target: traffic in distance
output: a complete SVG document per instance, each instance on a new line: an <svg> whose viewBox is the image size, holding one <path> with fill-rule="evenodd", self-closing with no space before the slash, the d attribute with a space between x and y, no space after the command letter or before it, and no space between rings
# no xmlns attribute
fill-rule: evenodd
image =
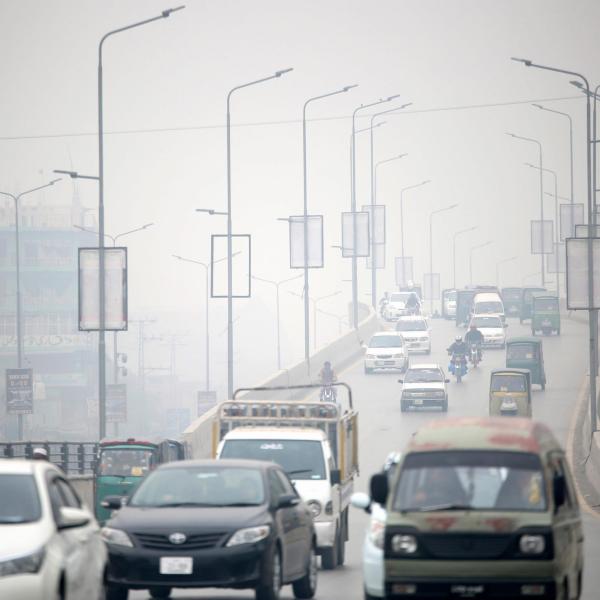
<svg viewBox="0 0 600 600"><path fill-rule="evenodd" d="M497 318L502 332L520 322L506 316L501 291L467 289L472 299L465 319L457 319L457 308L446 305L444 321L423 315L419 294L411 292L402 297L417 299L409 311L399 304L393 317L382 307L379 328L363 346L362 377L370 392L361 398L361 414L356 410L357 396L339 382L340 376L328 364L320 371L320 381L291 401L285 388L250 392L258 399L246 399L243 392L200 417L180 441L106 440L97 445L92 462L64 461L64 454L48 454L48 444L5 444L1 478L16 483L3 487L2 529L12 553L27 557L7 561L0 588L15 597L42 598L49 588L71 597L136 598L142 589L154 599L204 588L252 589L258 600L286 597L287 584L295 598L312 598L329 571L348 567L348 546L362 546L361 589L353 598L535 598L564 600L582 597L584 534L575 484L563 449L548 427L532 419L546 381L542 344L553 335L552 328L534 336L507 335L502 344L489 341L478 326L482 319ZM398 382L396 408L408 420L417 412L428 416L406 440L393 440L379 472L362 474L371 481L366 491L358 491L359 458L369 440L359 434L363 411L377 411L376 377L387 374ZM476 398L480 416L461 416L454 406L475 375L488 380L488 395ZM555 317L552 296L542 290L531 293L530 327ZM366 534L352 537L356 508L369 514ZM80 466L94 472L88 480L66 479ZM439 339L440 325L454 319L450 339ZM43 560L56 544L69 559ZM336 389L333 401L323 399L326 386ZM30 524L28 536L17 534L17 525ZM447 362L431 361L443 352ZM83 548L78 540L83 535L89 541Z"/></svg>

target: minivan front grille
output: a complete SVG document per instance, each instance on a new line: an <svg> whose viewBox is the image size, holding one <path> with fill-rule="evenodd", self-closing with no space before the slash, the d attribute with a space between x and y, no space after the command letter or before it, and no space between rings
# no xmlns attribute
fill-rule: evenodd
<svg viewBox="0 0 600 600"><path fill-rule="evenodd" d="M424 534L419 538L425 550L431 557L439 559L489 559L498 559L506 553L514 538L511 534L504 535L494 534L446 534Z"/></svg>
<svg viewBox="0 0 600 600"><path fill-rule="evenodd" d="M186 541L182 544L174 544L170 542L167 534L157 534L135 533L133 534L140 545L145 548L151 549L175 551L178 550L184 550L188 551L210 549L219 545L227 534L224 532L213 532L202 534L194 534L188 535Z"/></svg>

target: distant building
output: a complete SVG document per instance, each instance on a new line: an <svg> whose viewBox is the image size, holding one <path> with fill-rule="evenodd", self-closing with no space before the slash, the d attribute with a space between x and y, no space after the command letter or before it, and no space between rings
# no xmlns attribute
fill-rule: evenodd
<svg viewBox="0 0 600 600"><path fill-rule="evenodd" d="M77 277L78 247L97 245L95 235L75 229L74 225L83 226L86 213L75 192L71 205L53 206L45 204L42 193L38 196L24 197L20 203L20 254L24 352L23 367L32 367L34 375L34 414L25 419L25 439L65 439L69 437L89 438L96 429L89 426L88 412L94 413L94 400L97 396L96 334L78 332L78 300ZM0 198L0 371L1 381L0 437L14 438L16 434L15 417L6 417L4 405L4 369L17 367L15 214L13 200Z"/></svg>

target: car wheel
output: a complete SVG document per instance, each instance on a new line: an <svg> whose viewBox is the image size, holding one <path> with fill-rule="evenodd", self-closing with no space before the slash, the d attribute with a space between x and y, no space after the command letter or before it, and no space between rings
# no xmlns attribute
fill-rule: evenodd
<svg viewBox="0 0 600 600"><path fill-rule="evenodd" d="M170 597L171 593L171 588L149 588L150 597L153 599L165 599Z"/></svg>
<svg viewBox="0 0 600 600"><path fill-rule="evenodd" d="M106 591L106 600L127 600L129 595L129 590L122 586L118 586L107 584Z"/></svg>
<svg viewBox="0 0 600 600"><path fill-rule="evenodd" d="M541 384L541 389L544 391L546 387L546 382L544 379Z"/></svg>
<svg viewBox="0 0 600 600"><path fill-rule="evenodd" d="M336 529L333 546L325 548L321 556L321 565L324 570L331 570L335 569L338 565L338 545L339 537L338 530Z"/></svg>
<svg viewBox="0 0 600 600"><path fill-rule="evenodd" d="M317 560L315 550L313 546L311 546L306 573L301 579L294 581L292 585L295 598L302 599L309 599L314 597L317 587Z"/></svg>
<svg viewBox="0 0 600 600"><path fill-rule="evenodd" d="M408 403L402 400L400 406L401 412L406 412L408 409Z"/></svg>
<svg viewBox="0 0 600 600"><path fill-rule="evenodd" d="M280 552L276 545L272 552L271 558L266 567L262 577L262 582L255 590L255 594L256 600L279 600L282 583L282 573Z"/></svg>
<svg viewBox="0 0 600 600"><path fill-rule="evenodd" d="M338 550L337 555L337 566L343 566L345 559L345 542L346 536L345 517L343 513L342 517L339 532L337 546Z"/></svg>

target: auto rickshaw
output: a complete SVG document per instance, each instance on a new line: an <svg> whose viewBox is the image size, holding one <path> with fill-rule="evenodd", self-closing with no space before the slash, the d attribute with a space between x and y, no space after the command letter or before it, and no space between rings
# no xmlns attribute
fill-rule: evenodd
<svg viewBox="0 0 600 600"><path fill-rule="evenodd" d="M504 306L506 317L516 317L520 316L521 304L522 288L518 287L506 287L501 289L501 296Z"/></svg>
<svg viewBox="0 0 600 600"><path fill-rule="evenodd" d="M541 331L545 335L549 335L553 332L560 336L560 328L561 324L560 319L559 301L558 297L539 293L535 293L533 296L531 328L532 335L535 335L537 331Z"/></svg>
<svg viewBox="0 0 600 600"><path fill-rule="evenodd" d="M546 385L546 377L544 367L542 344L540 339L533 337L516 337L508 340L506 344L506 368L528 369L531 373L531 383L540 385L543 391Z"/></svg>
<svg viewBox="0 0 600 600"><path fill-rule="evenodd" d="M526 287L522 289L521 299L521 303L519 316L521 324L525 320L531 318L532 305L533 299L533 294L536 292L547 292L546 288L540 287Z"/></svg>
<svg viewBox="0 0 600 600"><path fill-rule="evenodd" d="M510 369L498 369L492 370L490 380L489 405L489 416L507 416L532 417L531 390L531 372L527 369Z"/></svg>

